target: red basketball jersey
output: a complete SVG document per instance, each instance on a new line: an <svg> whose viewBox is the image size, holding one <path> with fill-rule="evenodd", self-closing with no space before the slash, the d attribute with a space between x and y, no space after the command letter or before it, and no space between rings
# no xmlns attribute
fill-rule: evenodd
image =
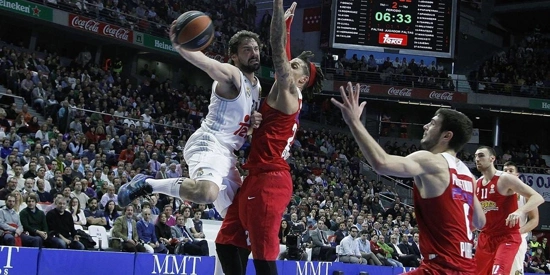
<svg viewBox="0 0 550 275"><path fill-rule="evenodd" d="M289 115L283 113L275 109L268 105L266 99L262 104L259 111L262 115L262 121L259 128L254 130L252 137L251 148L247 162L242 168L251 170L256 169L260 169L264 171L285 170L289 170L290 168L286 160L290 155L290 150L293 143L295 135L299 125L299 116L302 105L302 96L300 90L298 90L299 98L299 108L296 113Z"/></svg>
<svg viewBox="0 0 550 275"><path fill-rule="evenodd" d="M469 169L464 163L447 153L442 153L443 157L448 161L450 181L448 186L441 196L430 198L422 198L415 184L413 189L415 212L420 234L420 249L425 261L431 261L447 269L454 271L458 271L475 274L475 263L472 256L473 241L472 224L474 192L474 186L475 180Z"/></svg>
<svg viewBox="0 0 550 275"><path fill-rule="evenodd" d="M476 195L482 206L486 217L486 223L482 230L484 233L492 235L499 235L517 232L519 235L519 224L511 228L505 224L508 215L512 213L518 209L517 195L506 196L499 193L497 187L500 176L504 173L501 171L497 171L487 184L483 186L483 181L484 177L478 178L477 185Z"/></svg>

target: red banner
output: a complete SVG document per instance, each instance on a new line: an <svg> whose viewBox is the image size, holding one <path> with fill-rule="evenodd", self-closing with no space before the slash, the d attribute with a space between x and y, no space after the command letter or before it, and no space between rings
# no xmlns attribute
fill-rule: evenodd
<svg viewBox="0 0 550 275"><path fill-rule="evenodd" d="M321 29L321 11L322 11L321 7L316 7L314 8L308 8L304 9L303 18L303 32L311 32L320 31Z"/></svg>
<svg viewBox="0 0 550 275"><path fill-rule="evenodd" d="M131 43L133 43L133 31L128 29L123 28L119 26L105 23L92 19L85 17L79 15L69 14L69 20L68 25L74 28L90 32L100 35L117 39Z"/></svg>
<svg viewBox="0 0 550 275"><path fill-rule="evenodd" d="M464 93L452 91L438 90L422 88L414 88L388 85L368 84L360 83L360 94L367 95L392 97L402 99L430 100L435 101L467 103L467 93ZM334 91L338 91L341 86L347 87L347 82L341 81L334 81Z"/></svg>

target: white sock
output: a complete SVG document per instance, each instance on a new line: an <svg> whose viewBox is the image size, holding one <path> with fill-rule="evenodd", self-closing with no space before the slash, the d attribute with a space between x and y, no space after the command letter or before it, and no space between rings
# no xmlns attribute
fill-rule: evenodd
<svg viewBox="0 0 550 275"><path fill-rule="evenodd" d="M153 193L159 193L168 195L173 197L180 198L180 187L182 182L187 178L170 178L168 179L147 179L146 182L150 184L153 188Z"/></svg>

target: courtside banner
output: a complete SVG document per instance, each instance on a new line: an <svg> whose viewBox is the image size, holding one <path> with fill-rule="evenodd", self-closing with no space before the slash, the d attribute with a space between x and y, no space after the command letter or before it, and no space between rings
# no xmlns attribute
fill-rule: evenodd
<svg viewBox="0 0 550 275"><path fill-rule="evenodd" d="M380 266L362 265L337 262L327 262L307 261L309 262L301 261L277 261L278 274L307 275L331 275L336 271L341 271L345 274L351 274L353 275L358 274L362 271L366 271L370 274L383 275L391 275L404 273L403 268L394 269L393 267ZM260 275L255 273L253 261L249 259L247 267L247 275Z"/></svg>
<svg viewBox="0 0 550 275"><path fill-rule="evenodd" d="M39 263L40 269L38 274L43 275L76 274L133 274L135 254L131 253L96 251L81 251L65 249L42 249L40 256ZM12 274L37 274L35 273L9 273ZM30 261L25 264L31 265ZM36 267L36 264L31 264Z"/></svg>
<svg viewBox="0 0 550 275"><path fill-rule="evenodd" d="M442 90L437 90L425 88L408 87L389 85L372 84L360 83L360 94L364 96L372 95L373 96L390 97L402 100L421 100L436 101L449 102L466 103L468 99L468 94L461 92ZM342 81L334 81L332 93L340 95L339 89L341 86L346 87L348 82Z"/></svg>
<svg viewBox="0 0 550 275"><path fill-rule="evenodd" d="M519 176L522 181L531 187L542 195L546 202L550 202L550 174L534 174L524 173Z"/></svg>
<svg viewBox="0 0 550 275"><path fill-rule="evenodd" d="M9 246L0 246L0 274L37 274L37 267L39 252L38 248L15 247Z"/></svg>
<svg viewBox="0 0 550 275"><path fill-rule="evenodd" d="M177 274L196 275L214 275L216 263L214 257L207 257L189 256L177 255L155 254L137 253L134 268L134 275L145 275L158 274L167 275L169 274L173 275Z"/></svg>

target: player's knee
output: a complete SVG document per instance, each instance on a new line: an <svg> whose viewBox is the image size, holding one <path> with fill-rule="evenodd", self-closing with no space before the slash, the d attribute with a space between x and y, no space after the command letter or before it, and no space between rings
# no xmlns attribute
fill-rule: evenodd
<svg viewBox="0 0 550 275"><path fill-rule="evenodd" d="M197 199L203 203L210 203L214 202L217 198L219 193L219 189L218 185L213 182L209 181L197 181L198 188L197 189Z"/></svg>

